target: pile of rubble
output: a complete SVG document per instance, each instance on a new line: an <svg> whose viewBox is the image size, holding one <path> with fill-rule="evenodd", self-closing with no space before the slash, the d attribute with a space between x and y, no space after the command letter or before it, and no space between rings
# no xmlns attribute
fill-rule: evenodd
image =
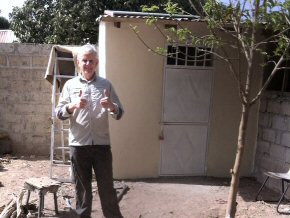
<svg viewBox="0 0 290 218"><path fill-rule="evenodd" d="M7 204L1 207L0 208L0 217L3 218L25 218L34 217L36 216L31 216L32 214L31 212L36 210L36 206L34 204L24 205L22 204L22 200L25 193L25 190L24 190L18 195L20 196L16 196L15 194L12 195L13 197Z"/></svg>

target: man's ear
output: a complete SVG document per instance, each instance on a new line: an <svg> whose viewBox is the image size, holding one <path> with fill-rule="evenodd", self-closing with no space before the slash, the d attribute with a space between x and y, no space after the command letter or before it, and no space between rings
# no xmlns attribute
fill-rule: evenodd
<svg viewBox="0 0 290 218"><path fill-rule="evenodd" d="M77 64L78 66L79 64L79 59L76 60Z"/></svg>

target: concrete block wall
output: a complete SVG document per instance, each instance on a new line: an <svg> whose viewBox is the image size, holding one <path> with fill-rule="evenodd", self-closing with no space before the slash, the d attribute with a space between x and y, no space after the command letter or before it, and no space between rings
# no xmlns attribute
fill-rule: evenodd
<svg viewBox="0 0 290 218"><path fill-rule="evenodd" d="M262 173L266 171L283 172L288 172L290 169L290 93L276 93L268 92L263 95L260 106L259 124L259 128L257 142L257 148L255 162L255 175L259 182L264 181L265 177ZM281 186L281 181L272 179L268 181L268 185L271 189L280 190Z"/></svg>
<svg viewBox="0 0 290 218"><path fill-rule="evenodd" d="M50 123L51 109L51 84L47 81L44 78L50 52L52 45L27 44L11 43L0 43L0 129L8 133L12 141L12 149L14 154L26 154L49 155L50 143Z"/></svg>

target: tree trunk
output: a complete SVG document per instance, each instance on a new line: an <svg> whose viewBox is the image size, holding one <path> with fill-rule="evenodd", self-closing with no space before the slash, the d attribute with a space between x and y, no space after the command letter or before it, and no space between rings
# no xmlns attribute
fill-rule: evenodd
<svg viewBox="0 0 290 218"><path fill-rule="evenodd" d="M249 116L250 106L243 103L242 108L242 112L239 129L238 142L236 155L233 169L231 169L231 183L228 197L226 213L226 218L231 218L235 217L237 203L236 202L237 195L239 183L240 173L240 168L244 151L245 144L246 138L246 129L248 121Z"/></svg>

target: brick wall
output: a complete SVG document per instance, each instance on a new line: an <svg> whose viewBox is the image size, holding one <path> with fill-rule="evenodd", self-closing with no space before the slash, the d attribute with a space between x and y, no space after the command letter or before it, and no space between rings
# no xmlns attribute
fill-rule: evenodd
<svg viewBox="0 0 290 218"><path fill-rule="evenodd" d="M50 147L50 127L51 105L51 84L44 79L45 72L49 55L52 45L22 44L17 43L5 44L0 44L0 129L7 132L12 140L12 145L13 153L20 154L35 154L48 155Z"/></svg>
<svg viewBox="0 0 290 218"><path fill-rule="evenodd" d="M283 172L288 172L290 169L290 94L285 93L281 94L273 93L266 93L261 100L259 122L259 130L257 142L257 148L255 164L255 173L258 180L262 182L266 178L262 173L266 171ZM281 186L281 181L271 179L268 186L274 189L278 190Z"/></svg>

